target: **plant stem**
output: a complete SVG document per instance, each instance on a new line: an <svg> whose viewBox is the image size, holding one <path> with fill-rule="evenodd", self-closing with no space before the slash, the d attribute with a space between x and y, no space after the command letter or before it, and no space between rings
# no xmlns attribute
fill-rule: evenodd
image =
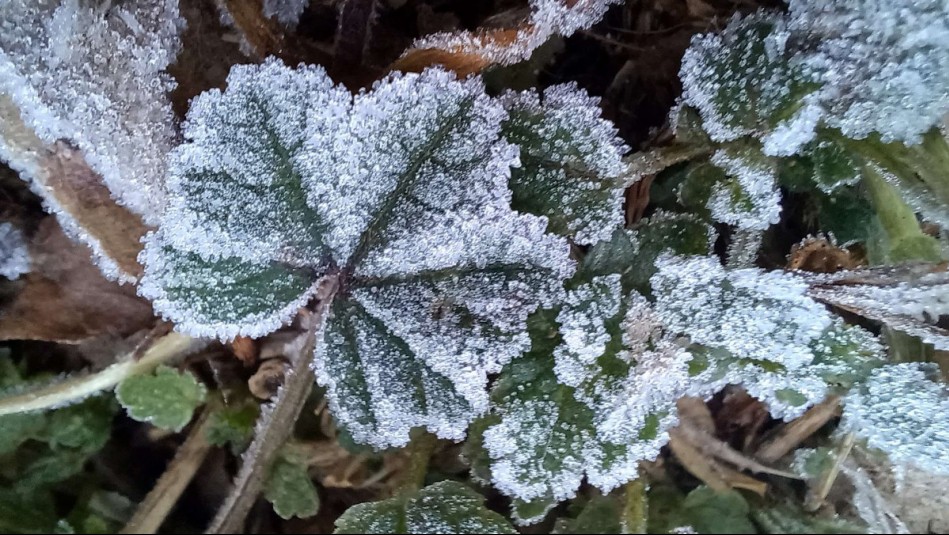
<svg viewBox="0 0 949 535"><path fill-rule="evenodd" d="M17 413L47 410L79 402L94 394L111 389L128 377L149 372L161 364L181 357L205 346L205 341L172 332L159 339L146 350L140 359L135 359L129 356L122 361L91 375L66 380L37 390L26 392L0 400L0 416Z"/></svg>
<svg viewBox="0 0 949 535"><path fill-rule="evenodd" d="M188 437L178 450L177 454L153 488L139 505L134 515L120 532L124 534L155 534L167 516L191 481L213 446L207 441L207 431L210 426L210 410L205 409L199 420L195 423Z"/></svg>
<svg viewBox="0 0 949 535"><path fill-rule="evenodd" d="M879 220L890 242L892 259L897 262L913 260L940 261L942 257L938 243L935 239L923 233L916 218L915 211L906 204L895 187L891 184L872 166L865 166L862 175Z"/></svg>
<svg viewBox="0 0 949 535"><path fill-rule="evenodd" d="M687 144L681 143L635 153L625 158L625 162L628 166L626 186L638 182L643 176L656 174L673 165L693 158L711 153L714 147L706 145L691 143Z"/></svg>
<svg viewBox="0 0 949 535"><path fill-rule="evenodd" d="M647 497L648 484L646 477L642 469L640 469L638 478L626 484L625 493L625 502L622 515L622 532L626 534L643 534L647 533L648 506L648 495Z"/></svg>
<svg viewBox="0 0 949 535"><path fill-rule="evenodd" d="M437 441L436 437L430 433L422 431L418 431L407 447L409 455L409 460L401 483L398 487L398 491L405 492L410 492L418 490L424 485L430 459L434 451Z"/></svg>
<svg viewBox="0 0 949 535"><path fill-rule="evenodd" d="M322 279L316 307L310 318L311 322L305 335L305 342L299 352L291 358L291 367L286 376L286 381L279 391L275 400L263 410L257 424L255 437L243 456L243 462L234 482L234 486L207 529L207 533L235 533L243 531L244 522L264 486L268 472L279 451L291 435L296 421L312 389L315 378L311 365L317 337L325 322L328 311L338 287L338 277L334 275Z"/></svg>

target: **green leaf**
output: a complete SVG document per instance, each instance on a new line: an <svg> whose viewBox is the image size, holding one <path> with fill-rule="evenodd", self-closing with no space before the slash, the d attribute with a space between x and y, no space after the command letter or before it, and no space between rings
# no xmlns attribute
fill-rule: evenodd
<svg viewBox="0 0 949 535"><path fill-rule="evenodd" d="M189 334L227 339L238 334L262 336L278 328L309 300L320 277L336 278L338 291L313 357L317 381L326 388L333 414L355 440L379 448L405 445L411 428L424 427L443 438L462 439L469 423L488 408L487 378L528 347L526 317L540 306L554 306L563 296L562 281L573 272L567 240L547 233L545 219L511 211L508 184L510 168L518 162L517 149L499 137L506 112L501 103L487 96L479 78L460 80L446 71L432 69L420 74L393 74L353 98L317 68L291 69L272 59L261 65L236 66L230 74L227 91L204 93L193 102L184 134L189 141L175 150L169 185L171 204L160 231L148 237L142 293L154 300L155 308Z"/></svg>
<svg viewBox="0 0 949 535"><path fill-rule="evenodd" d="M0 488L0 531L7 533L39 534L52 532L58 520L52 495L47 492L41 492L30 494L21 493L10 489Z"/></svg>
<svg viewBox="0 0 949 535"><path fill-rule="evenodd" d="M815 533L838 534L858 534L867 533L867 530L853 523L838 517L818 517L813 514L805 512L801 507L795 504L786 504L769 507L756 507L751 509L751 516L760 528L760 533L783 534L810 534Z"/></svg>
<svg viewBox="0 0 949 535"><path fill-rule="evenodd" d="M734 17L720 34L706 34L694 38L683 59L680 75L684 88L683 102L698 109L702 117L705 130L713 140L719 142L732 141L748 135L762 138L767 154L792 155L801 143L809 141L821 112L817 102L810 95L820 87L814 80L809 79L803 66L790 60L792 53L787 47L787 40L780 37L786 32L785 20L779 15L761 12L747 17Z"/></svg>
<svg viewBox="0 0 949 535"><path fill-rule="evenodd" d="M806 191L816 189L827 194L831 194L843 187L854 185L860 181L862 161L845 146L830 138L819 137L803 148L797 156L781 160L779 177L781 184L795 191Z"/></svg>
<svg viewBox="0 0 949 535"><path fill-rule="evenodd" d="M466 486L456 482L446 481L431 485L411 495L404 495L380 502L355 505L346 511L336 522L336 534L347 534L403 533L410 534L443 533L468 534L484 533L489 534L513 534L517 533L502 516L483 507L484 498Z"/></svg>
<svg viewBox="0 0 949 535"><path fill-rule="evenodd" d="M63 447L75 448L83 452L92 453L101 449L111 436L113 418L118 408L111 396L98 396L86 400L81 403L53 411L49 415L48 430L45 434L44 438L52 448Z"/></svg>
<svg viewBox="0 0 949 535"><path fill-rule="evenodd" d="M558 523L553 532L567 534L571 533L582 534L618 534L623 533L622 524L622 508L616 497L598 495L586 502L575 518L567 519L561 519Z"/></svg>
<svg viewBox="0 0 949 535"><path fill-rule="evenodd" d="M209 416L210 420L206 438L211 444L221 447L229 445L233 452L240 453L248 446L253 436L254 428L260 413L260 406L254 399L244 399L230 405L222 405L214 409Z"/></svg>
<svg viewBox="0 0 949 535"><path fill-rule="evenodd" d="M282 518L286 520L294 517L303 518L308 518L317 514L320 506L320 502L317 490L309 475L306 464L294 460L286 456L282 456L275 461L271 468L264 490L264 497L272 503L275 512Z"/></svg>
<svg viewBox="0 0 949 535"><path fill-rule="evenodd" d="M705 534L753 534L758 532L749 518L750 508L747 502L739 492L733 490L718 492L703 486L694 490L687 495L683 503L681 512L683 524L692 526L697 532Z"/></svg>
<svg viewBox="0 0 949 535"><path fill-rule="evenodd" d="M548 217L550 231L573 237L578 243L592 243L609 238L611 230L623 224L622 203L625 186L623 182L625 166L621 158L626 149L618 138L612 124L600 118L599 102L572 84L548 87L541 98L534 92L507 95L506 102L510 115L502 127L504 136L520 148L521 167L512 168L510 184L513 194L513 204L516 209Z"/></svg>
<svg viewBox="0 0 949 535"><path fill-rule="evenodd" d="M161 366L152 374L133 376L122 382L116 389L116 396L131 418L177 432L184 428L191 420L194 410L204 402L206 397L206 388L190 372L180 372L166 366Z"/></svg>

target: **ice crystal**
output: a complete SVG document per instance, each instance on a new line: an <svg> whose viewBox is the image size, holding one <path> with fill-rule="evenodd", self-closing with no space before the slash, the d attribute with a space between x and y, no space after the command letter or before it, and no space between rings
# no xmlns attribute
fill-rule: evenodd
<svg viewBox="0 0 949 535"><path fill-rule="evenodd" d="M934 381L929 377L938 377L938 368L932 364L906 363L885 366L875 370L867 381L859 388L855 388L844 400L845 407L841 426L866 439L869 446L886 452L895 464L915 466L933 473L949 474L949 428L945 416L949 410L949 391L938 378Z"/></svg>
<svg viewBox="0 0 949 535"><path fill-rule="evenodd" d="M887 270L878 270L861 277L861 272L841 272L830 275L812 275L807 278L812 285L810 293L814 298L859 314L865 317L885 323L891 327L917 337L941 350L949 350L949 332L935 324L940 317L949 313L949 273L944 271L904 276L887 274Z"/></svg>
<svg viewBox="0 0 949 535"><path fill-rule="evenodd" d="M228 338L238 335L261 336L281 326L309 299L321 274L338 278L340 287L313 360L319 383L326 386L333 414L356 440L380 447L405 445L412 427L425 427L443 438L461 439L470 420L487 409L486 378L529 347L525 319L539 306L555 306L562 298L562 282L573 270L565 240L545 233L546 219L511 211L510 167L517 164L517 149L500 138L504 107L486 95L478 77L460 81L444 70L391 75L354 98L332 84L321 67L287 68L274 59L261 65L234 67L225 92L213 91L196 98L183 131L188 143L175 150L169 181L170 206L160 230L147 239L142 294L154 300L155 309L190 334Z"/></svg>
<svg viewBox="0 0 949 535"><path fill-rule="evenodd" d="M712 156L711 163L724 171L727 179L716 184L707 202L707 207L715 221L734 225L741 229L762 231L779 221L781 209L781 197L777 185L776 171L769 159L749 148L739 149L720 149Z"/></svg>
<svg viewBox="0 0 949 535"><path fill-rule="evenodd" d="M528 59L535 50L553 36L570 36L576 31L588 28L600 20L611 6L621 0L530 0L531 15L528 21L514 32L512 37L494 38L488 33L479 35L463 32L433 34L416 41L413 48L418 49L439 49L463 55L476 55L497 64L510 65Z"/></svg>
<svg viewBox="0 0 949 535"><path fill-rule="evenodd" d="M30 271L30 256L22 233L14 226L10 223L4 222L0 224L0 275L8 279L16 279L20 276Z"/></svg>
<svg viewBox="0 0 949 535"><path fill-rule="evenodd" d="M809 44L817 50L801 52L795 59L823 84L821 99L827 109L826 122L851 138L863 138L874 132L879 132L885 141L896 140L911 144L918 143L925 132L940 123L949 108L949 5L943 0L793 0L789 2L789 31L799 40Z"/></svg>
<svg viewBox="0 0 949 535"><path fill-rule="evenodd" d="M505 137L520 148L521 167L513 170L511 184L516 208L549 217L552 231L573 236L578 243L592 243L609 238L614 228L621 225L625 165L621 159L626 148L617 137L616 129L610 122L600 118L599 100L589 96L572 83L546 88L542 101L537 94L532 92L509 94L505 100L511 116L503 125Z"/></svg>
<svg viewBox="0 0 949 535"><path fill-rule="evenodd" d="M173 0L134 0L117 4L92 5L78 0L39 0L27 2L4 2L0 8L0 94L7 94L19 109L24 121L47 145L64 138L80 148L87 162L99 173L119 203L153 223L161 210L164 195L163 184L166 156L174 141L173 113L166 94L175 84L164 70L175 58L178 46L178 33L183 23L178 13L178 2Z"/></svg>
<svg viewBox="0 0 949 535"><path fill-rule="evenodd" d="M294 27L298 24L300 17L309 4L309 0L264 0L263 5L263 15L268 18L274 18L283 25L290 27Z"/></svg>
<svg viewBox="0 0 949 535"><path fill-rule="evenodd" d="M683 101L699 110L705 130L713 141L726 142L750 135L765 139L765 152L772 155L788 155L813 138L815 125L820 117L820 109L810 94L817 87L799 70L788 63L787 30L781 16L762 13L742 18L736 15L721 34L707 34L696 36L684 56L680 76L684 85Z"/></svg>
<svg viewBox="0 0 949 535"><path fill-rule="evenodd" d="M488 428L483 431L483 444L490 459L492 481L499 490L515 498L514 515L524 524L539 520L553 504L574 497L584 477L592 484L607 492L637 477L638 462L655 458L668 439L667 430L677 422L674 402L688 390L690 355L671 339L663 335L658 319L646 299L634 292L623 296L619 274L597 277L571 291L557 318L562 339L554 342L552 364L550 360L550 336L544 328L535 326L533 351L509 365L493 394L495 404Z"/></svg>
<svg viewBox="0 0 949 535"><path fill-rule="evenodd" d="M695 368L704 368L702 376L693 381L694 395L707 395L711 385L742 384L753 395L766 402L774 416L790 418L800 415L808 405L821 400L826 392L826 384L810 366L816 358L815 345L833 324L831 316L822 306L808 297L806 283L794 276L780 272L765 272L754 268L727 270L712 257L679 257L667 255L659 259L657 272L652 281L657 313L663 325L671 332L687 335L692 343L712 348L702 354Z"/></svg>

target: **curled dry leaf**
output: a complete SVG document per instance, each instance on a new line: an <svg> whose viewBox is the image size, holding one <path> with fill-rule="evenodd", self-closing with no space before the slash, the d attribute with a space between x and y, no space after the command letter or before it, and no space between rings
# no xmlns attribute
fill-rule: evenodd
<svg viewBox="0 0 949 535"><path fill-rule="evenodd" d="M103 335L124 336L147 327L154 322L151 305L136 295L133 287L107 280L92 262L88 248L70 241L53 217L47 217L41 223L30 244L32 271L23 278L24 286L13 300L0 311L0 340L21 339L76 343Z"/></svg>
<svg viewBox="0 0 949 535"><path fill-rule="evenodd" d="M440 65L462 77L477 73L492 65L511 65L528 59L535 50L555 35L568 36L579 30L588 28L600 20L612 4L617 4L620 0L531 0L531 12L530 17L513 28L493 29L480 29L474 32L462 32L440 33L425 37L419 40L391 66L392 70L407 72L419 72L428 66Z"/></svg>

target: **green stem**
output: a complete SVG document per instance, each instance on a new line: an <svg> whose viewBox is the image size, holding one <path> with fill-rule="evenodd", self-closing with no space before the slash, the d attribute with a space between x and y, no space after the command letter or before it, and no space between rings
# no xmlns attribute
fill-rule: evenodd
<svg viewBox="0 0 949 535"><path fill-rule="evenodd" d="M897 189L891 184L871 165L863 168L863 182L866 186L880 222L886 234L891 247L891 256L893 261L900 262L916 260L941 261L942 257L938 242L933 238L923 233L916 218L915 211L906 204Z"/></svg>
<svg viewBox="0 0 949 535"><path fill-rule="evenodd" d="M437 441L436 437L428 432L418 431L409 444L407 448L409 456L409 462L398 490L405 492L410 492L420 490L424 485L430 459L434 451Z"/></svg>
<svg viewBox="0 0 949 535"><path fill-rule="evenodd" d="M648 508L648 483L645 475L640 468L640 473L638 478L626 484L625 491L625 502L622 517L622 531L626 534L643 534L647 533Z"/></svg>
<svg viewBox="0 0 949 535"><path fill-rule="evenodd" d="M204 346L207 342L173 332L156 341L139 359L129 356L122 361L91 375L70 379L37 390L26 392L0 400L0 416L10 414L46 410L79 402L90 396L113 388L125 379L131 376L150 372L161 364L175 359L197 350Z"/></svg>

